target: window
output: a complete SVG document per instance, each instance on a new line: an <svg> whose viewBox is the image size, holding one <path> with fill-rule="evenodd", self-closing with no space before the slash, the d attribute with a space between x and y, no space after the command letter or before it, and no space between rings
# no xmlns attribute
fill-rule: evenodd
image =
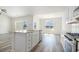
<svg viewBox="0 0 79 59"><path fill-rule="evenodd" d="M54 25L53 20L46 20L45 25L46 28L53 28Z"/></svg>

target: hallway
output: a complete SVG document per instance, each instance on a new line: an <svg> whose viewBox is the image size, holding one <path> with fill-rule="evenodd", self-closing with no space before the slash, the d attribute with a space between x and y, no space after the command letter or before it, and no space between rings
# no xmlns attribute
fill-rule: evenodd
<svg viewBox="0 0 79 59"><path fill-rule="evenodd" d="M60 36L58 35L49 34L45 34L44 33L43 38L42 40L34 50L33 52L63 52L64 51L59 39L60 39Z"/></svg>

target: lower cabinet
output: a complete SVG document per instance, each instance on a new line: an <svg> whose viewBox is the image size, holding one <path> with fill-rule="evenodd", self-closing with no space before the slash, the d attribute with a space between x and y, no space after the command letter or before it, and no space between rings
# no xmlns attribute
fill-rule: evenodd
<svg viewBox="0 0 79 59"><path fill-rule="evenodd" d="M32 32L23 33L19 33L19 32L14 34L14 41L13 39L14 43L13 41L14 45L13 48L15 52L27 52L31 51L31 50L39 41L39 31L34 31Z"/></svg>
<svg viewBox="0 0 79 59"><path fill-rule="evenodd" d="M30 32L26 34L27 39L26 40L26 51L31 51L32 47L32 32Z"/></svg>
<svg viewBox="0 0 79 59"><path fill-rule="evenodd" d="M15 33L14 44L14 51L17 52L23 52L27 50L24 48L26 48L25 43L26 45L26 34L22 33Z"/></svg>
<svg viewBox="0 0 79 59"><path fill-rule="evenodd" d="M34 31L32 35L33 35L32 40L32 49L35 45L36 46L39 41L39 31Z"/></svg>

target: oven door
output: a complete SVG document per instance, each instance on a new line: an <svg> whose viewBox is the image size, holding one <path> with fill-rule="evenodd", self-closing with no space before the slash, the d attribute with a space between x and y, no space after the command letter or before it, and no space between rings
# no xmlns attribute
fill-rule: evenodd
<svg viewBox="0 0 79 59"><path fill-rule="evenodd" d="M67 52L76 52L76 42L73 38L71 42L70 38L65 36L64 39L64 51Z"/></svg>
<svg viewBox="0 0 79 59"><path fill-rule="evenodd" d="M69 39L65 37L64 42L64 52L72 52L72 45L71 42L68 40Z"/></svg>

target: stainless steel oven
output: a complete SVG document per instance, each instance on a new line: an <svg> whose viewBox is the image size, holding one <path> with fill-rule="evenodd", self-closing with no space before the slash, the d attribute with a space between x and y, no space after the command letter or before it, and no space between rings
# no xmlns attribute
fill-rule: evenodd
<svg viewBox="0 0 79 59"><path fill-rule="evenodd" d="M64 52L76 52L76 41L74 39L70 38L65 35L64 44Z"/></svg>

